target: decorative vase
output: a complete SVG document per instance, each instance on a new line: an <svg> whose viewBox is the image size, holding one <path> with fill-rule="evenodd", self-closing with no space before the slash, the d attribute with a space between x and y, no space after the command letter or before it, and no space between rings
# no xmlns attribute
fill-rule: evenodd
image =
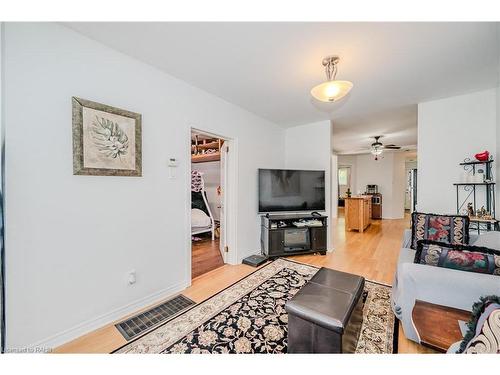
<svg viewBox="0 0 500 375"><path fill-rule="evenodd" d="M478 161L485 162L489 160L489 152L486 150L480 153L475 154L474 156Z"/></svg>

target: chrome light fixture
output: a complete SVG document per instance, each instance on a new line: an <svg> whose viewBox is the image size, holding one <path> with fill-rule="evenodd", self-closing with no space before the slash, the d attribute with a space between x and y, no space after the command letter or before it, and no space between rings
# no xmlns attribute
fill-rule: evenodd
<svg viewBox="0 0 500 375"><path fill-rule="evenodd" d="M380 136L377 136L373 138L375 138L375 142L373 144L372 142L371 148L370 150L371 154L375 156L375 160L378 160L378 156L382 154L383 150L383 145L379 140Z"/></svg>
<svg viewBox="0 0 500 375"><path fill-rule="evenodd" d="M337 66L340 59L338 56L328 56L323 59L322 64L325 68L325 72L327 77L327 81L314 87L311 91L311 95L316 99L323 102L335 102L347 95L354 85L349 81L335 80L338 68Z"/></svg>

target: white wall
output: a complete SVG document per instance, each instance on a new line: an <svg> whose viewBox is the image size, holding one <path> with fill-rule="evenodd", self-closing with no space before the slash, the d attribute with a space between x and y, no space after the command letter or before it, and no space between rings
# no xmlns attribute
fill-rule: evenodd
<svg viewBox="0 0 500 375"><path fill-rule="evenodd" d="M3 129L4 131L3 122L3 98L4 100L3 91L3 47L4 49L3 37L4 23L0 21L0 189L3 194L3 180L3 153L4 143L3 145L4 136ZM4 347L3 343L3 339L4 325L3 319L0 319L0 351ZM3 312L4 306L3 294L0 290L0 314ZM3 249L3 245L1 245L0 251L2 254L0 254L0 270L3 270ZM0 273L0 288L2 288L3 284L4 275ZM4 219L2 216L2 223Z"/></svg>
<svg viewBox="0 0 500 375"><path fill-rule="evenodd" d="M453 183L461 181L463 174L463 168L458 164L466 158L474 158L474 154L486 150L490 152L496 161L497 136L496 121L496 89L492 89L484 91L418 104L418 171L417 210L422 212L451 213L456 213L456 191ZM482 202L478 194L478 204Z"/></svg>
<svg viewBox="0 0 500 375"><path fill-rule="evenodd" d="M356 167L357 159L356 155L338 155L337 160L337 169L336 174L338 174L338 168L343 167L350 167L351 172L350 183L351 192L356 195L357 193L356 187L357 189L356 171L357 173ZM344 195L347 188L342 187L340 193ZM338 183L338 175L337 177L337 185Z"/></svg>
<svg viewBox="0 0 500 375"><path fill-rule="evenodd" d="M260 225L257 210L257 168L281 168L284 164L284 131L276 125L57 24L11 23L5 27L5 75L6 173L7 325L7 344L10 348L34 345L51 346L59 344L184 288L190 283L189 270L190 254L188 212L189 206L190 126L235 139L238 152L229 157L237 165L237 221L238 243L231 245L237 248L237 261L259 250ZM143 133L143 177L115 177L73 176L72 169L71 96L76 96L141 113ZM170 156L180 160L176 179L168 179L167 161ZM131 287L126 284L129 270L137 271L137 283Z"/></svg>
<svg viewBox="0 0 500 375"><path fill-rule="evenodd" d="M404 217L405 204L406 190L407 185L405 169L405 154L397 152L393 154L393 174L392 181L391 214L390 212L391 217L395 219Z"/></svg>
<svg viewBox="0 0 500 375"><path fill-rule="evenodd" d="M338 167L347 166L351 167L351 190L353 194L363 194L366 190L366 185L371 184L377 184L383 200L382 209L382 217L385 219L396 219L404 217L405 182L404 169L405 158L403 153L384 152L379 160L375 160L373 155L369 154L351 155L338 155Z"/></svg>
<svg viewBox="0 0 500 375"><path fill-rule="evenodd" d="M207 198L210 209L215 220L220 220L220 205L221 201L220 197L217 193L217 189L220 185L221 179L220 161L211 161L213 162L194 163L193 162L191 166L192 170L196 170L203 173L203 177L205 186L205 190L207 194Z"/></svg>
<svg viewBox="0 0 500 375"><path fill-rule="evenodd" d="M382 195L382 217L385 219L398 219L404 217L405 178L404 177L404 154L393 152L384 152L377 161L372 154L356 155L356 187L354 191L362 193L366 191L366 185L370 184L374 184L378 185L378 190Z"/></svg>
<svg viewBox="0 0 500 375"><path fill-rule="evenodd" d="M331 157L331 169L330 167L331 175L331 218L338 218L338 199L339 195L338 176L338 157L336 154L332 154Z"/></svg>
<svg viewBox="0 0 500 375"><path fill-rule="evenodd" d="M500 158L500 59L499 61L497 72L496 104L495 102L496 109L496 155ZM497 186L496 189L496 198L495 196L497 219L500 215L500 186ZM495 162L495 168L494 170L495 176L500 176L500 161ZM497 25L497 31L498 39L500 42L500 25ZM499 181L497 178L497 182Z"/></svg>
<svg viewBox="0 0 500 375"><path fill-rule="evenodd" d="M329 216L329 221L331 218L331 156L331 124L329 120L290 128L286 129L285 166L289 169L310 169L325 170L325 203L326 207L325 214ZM331 250L331 225L328 226L328 249Z"/></svg>
<svg viewBox="0 0 500 375"><path fill-rule="evenodd" d="M496 145L496 156L500 158L500 85L496 90L496 139L495 137ZM500 215L500 186L496 186L496 195L495 200L496 206L495 210L497 219ZM499 176L500 170L500 160L498 160L494 163L495 167L493 172L495 176ZM497 184L499 182L498 177L496 180ZM500 71L500 64L499 69Z"/></svg>

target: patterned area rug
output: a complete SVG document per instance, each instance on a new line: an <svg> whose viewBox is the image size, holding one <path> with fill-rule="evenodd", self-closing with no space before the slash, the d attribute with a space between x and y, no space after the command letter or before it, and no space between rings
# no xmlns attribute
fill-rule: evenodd
<svg viewBox="0 0 500 375"><path fill-rule="evenodd" d="M248 276L203 302L198 304L181 315L119 349L116 353L287 353L287 326L288 316L285 311L285 303L317 272L319 268L283 259L278 259ZM393 342L397 332L395 328L395 319L390 306L391 287L366 280L365 287L367 294L363 315L363 323L356 353L393 353Z"/></svg>

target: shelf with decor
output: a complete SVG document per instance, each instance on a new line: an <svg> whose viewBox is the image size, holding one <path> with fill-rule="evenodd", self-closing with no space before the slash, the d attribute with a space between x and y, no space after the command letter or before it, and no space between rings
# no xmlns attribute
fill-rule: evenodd
<svg viewBox="0 0 500 375"><path fill-rule="evenodd" d="M495 209L495 184L492 172L492 165L494 161L488 157L487 160L473 160L467 159L458 164L463 167L465 172L465 179L469 180L452 184L456 187L456 200L457 214L465 214L469 216L470 220L470 230L479 232L484 231L499 230L499 222L496 218ZM481 197L481 207L478 206Z"/></svg>
<svg viewBox="0 0 500 375"><path fill-rule="evenodd" d="M215 161L219 161L220 159L220 154L218 151L217 153L207 154L202 154L192 155L191 160L192 163L198 163Z"/></svg>
<svg viewBox="0 0 500 375"><path fill-rule="evenodd" d="M192 163L196 163L216 161L220 161L220 149L223 142L219 139L209 139L205 138L200 140L197 135L192 139L191 148L191 159Z"/></svg>
<svg viewBox="0 0 500 375"><path fill-rule="evenodd" d="M214 149L218 150L220 147L220 143L217 141L210 141L212 142L192 145L192 150L205 150Z"/></svg>
<svg viewBox="0 0 500 375"><path fill-rule="evenodd" d="M454 185L462 186L467 185L495 185L495 183L493 182L465 182L461 183L454 183Z"/></svg>
<svg viewBox="0 0 500 375"><path fill-rule="evenodd" d="M471 222L486 223L494 224L498 222L498 220L492 218L490 219L483 218L474 216L470 216L469 219Z"/></svg>
<svg viewBox="0 0 500 375"><path fill-rule="evenodd" d="M493 162L495 160L491 159L490 160L484 161L465 161L459 164L460 165L464 166L465 165L476 165L489 164Z"/></svg>

